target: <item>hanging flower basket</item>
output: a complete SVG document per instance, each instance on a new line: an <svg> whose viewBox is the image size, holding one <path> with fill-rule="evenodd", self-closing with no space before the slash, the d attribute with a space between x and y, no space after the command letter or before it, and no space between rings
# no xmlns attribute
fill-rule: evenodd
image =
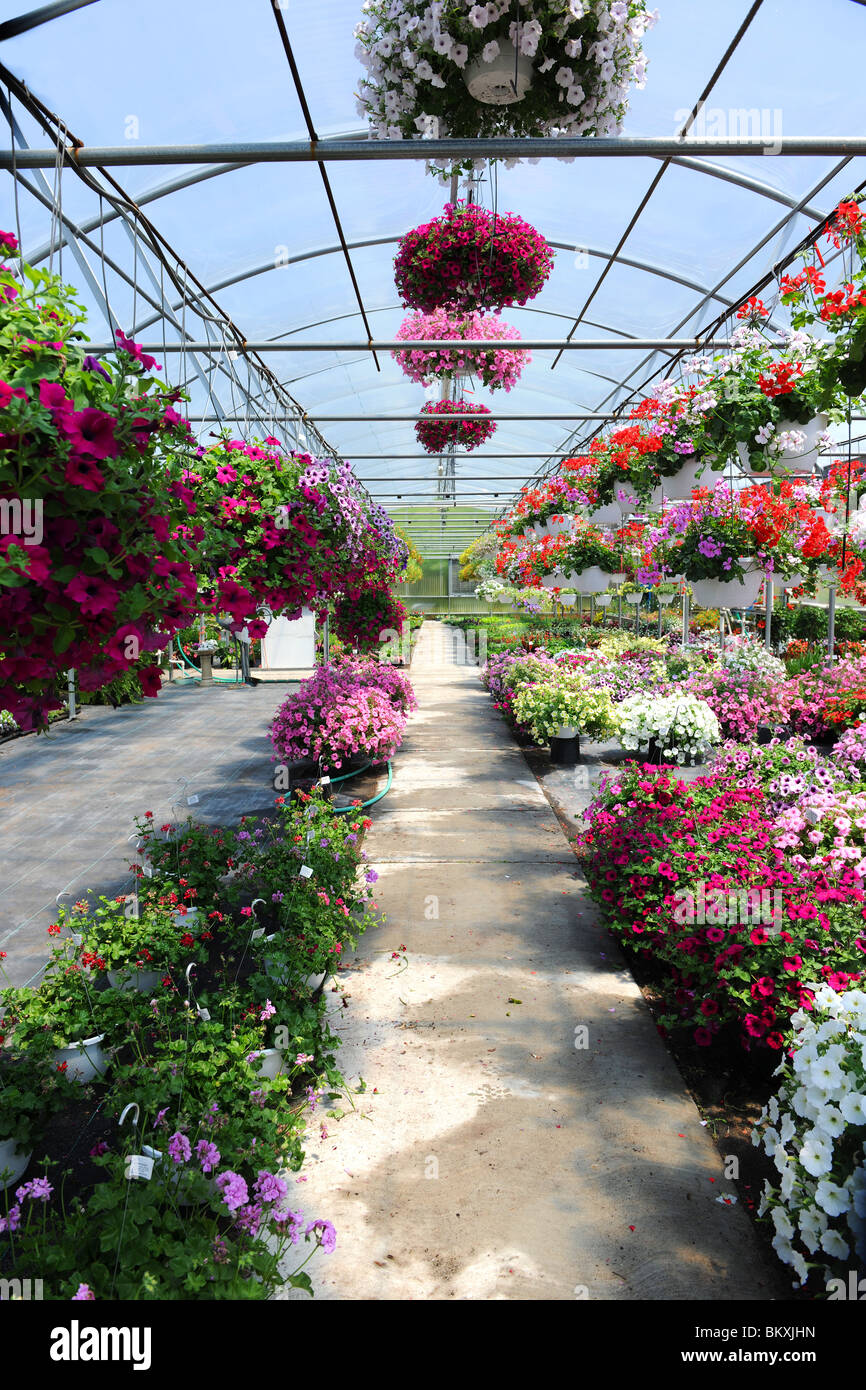
<svg viewBox="0 0 866 1390"><path fill-rule="evenodd" d="M405 319L397 333L397 338L415 341L440 339L449 344L440 350L396 350L391 355L410 379L428 387L434 379L450 379L456 375L474 375L488 389L510 391L531 359L531 354L495 344L520 340L520 332L515 326L505 323L496 315L485 315L478 312L455 315L441 308L432 313L414 312ZM488 339L492 342L490 350L474 350L460 347L461 341Z"/></svg>
<svg viewBox="0 0 866 1390"><path fill-rule="evenodd" d="M656 20L642 0L619 3L603 0L567 4L562 0L522 0L519 8L498 0L483 5L471 0L454 0L446 8L423 0L367 0L362 21L355 28L356 56L367 71L358 86L358 112L367 118L375 139L433 138L542 137L616 135L628 109L628 89L644 86L646 65L640 39ZM473 160L458 161L457 168L472 168Z"/></svg>
<svg viewBox="0 0 866 1390"><path fill-rule="evenodd" d="M519 216L509 213L497 215L475 204L448 204L443 216L406 233L401 239L395 261L395 284L405 306L428 312L447 305L453 312L500 308L515 304L523 305L541 291L553 268L553 252L541 234Z"/></svg>
<svg viewBox="0 0 866 1390"><path fill-rule="evenodd" d="M428 402L423 408L422 413L432 418L417 421L415 428L416 436L427 454L440 454L453 447L461 446L471 452L495 434L496 424L491 420L482 418L477 420L449 420L447 415L466 414L489 416L490 412L486 406L461 400L455 401Z"/></svg>
<svg viewBox="0 0 866 1390"><path fill-rule="evenodd" d="M758 570L745 574L742 580L726 580L714 579L690 580L693 598L698 605L704 608L728 608L741 609L750 607L757 599L763 576Z"/></svg>

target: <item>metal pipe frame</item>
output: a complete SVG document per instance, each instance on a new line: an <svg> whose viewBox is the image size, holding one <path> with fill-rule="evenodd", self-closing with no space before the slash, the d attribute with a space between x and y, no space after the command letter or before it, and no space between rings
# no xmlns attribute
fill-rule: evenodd
<svg viewBox="0 0 866 1390"><path fill-rule="evenodd" d="M514 344L516 350L589 351L619 350L687 352L731 348L730 338L703 339L699 338L665 339L661 338L624 338L620 339L523 339ZM443 340L394 340L350 341L305 341L289 342L270 340L244 341L242 349L233 347L232 351L255 352L334 352L339 351L368 352L408 350L442 350ZM213 343L142 343L143 349L148 352L213 351ZM492 342L488 340L460 340L459 347L473 351L489 350ZM96 355L114 351L113 344L90 344L91 354ZM783 347L785 343L779 342L768 346Z"/></svg>
<svg viewBox="0 0 866 1390"><path fill-rule="evenodd" d="M222 142L200 144L125 146L69 146L69 160L84 168L231 163L247 164L394 161L421 161L430 162L503 159L668 158L687 153L700 157L789 157L842 156L849 159L866 153L866 136L807 136L716 138L639 136L538 138L369 140ZM20 168L53 168L57 157L55 148L24 150L16 162ZM12 155L5 151L0 152L0 168L12 169Z"/></svg>

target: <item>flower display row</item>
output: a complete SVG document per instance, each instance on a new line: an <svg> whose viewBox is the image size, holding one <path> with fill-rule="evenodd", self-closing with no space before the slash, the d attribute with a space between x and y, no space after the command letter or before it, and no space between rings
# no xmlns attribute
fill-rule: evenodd
<svg viewBox="0 0 866 1390"><path fill-rule="evenodd" d="M473 375L488 389L510 391L531 359L531 354L503 345L520 339L519 329L505 323L496 315L487 315L474 311L455 316L442 308L429 313L415 312L406 318L397 332L397 338L412 341L442 340L447 345L440 349L408 349L391 353L409 379L428 387L436 379L449 381L462 375ZM492 348L477 350L460 347L461 340L490 340Z"/></svg>
<svg viewBox="0 0 866 1390"><path fill-rule="evenodd" d="M427 0L366 0L363 19L356 27L356 55L366 70L358 90L358 112L368 118L373 136L384 139L416 138L420 135L476 138L502 136L612 135L619 132L627 109L630 86L644 86L646 66L640 40L658 16L640 0L568 0L523 0L517 9L507 0L460 0L447 6Z"/></svg>
<svg viewBox="0 0 866 1390"><path fill-rule="evenodd" d="M194 447L188 425L175 408L181 392L164 387L155 375L158 364L118 330L116 353L100 361L88 354L75 294L58 279L21 262L15 275L7 265L0 270L0 568L0 705L22 729L45 726L49 714L61 706L56 677L73 667L79 690L94 691L133 667L146 695L160 690L160 670L141 658L159 651L201 611L230 614L236 630L247 627L254 638L266 631L260 608L298 617L303 605L390 584L402 574L408 554L385 510L370 504L348 464L286 454L274 437L261 444L224 439L209 448ZM2 232L0 246L10 258L17 252L16 239Z"/></svg>
<svg viewBox="0 0 866 1390"><path fill-rule="evenodd" d="M0 1247L5 1266L43 1281L44 1297L53 1300L266 1299L285 1287L313 1292L305 1266L317 1250L333 1251L338 1236L329 1220L305 1215L297 1175L303 1164L303 1130L325 1095L343 1088L321 995L325 979L339 970L343 953L373 920L372 885L376 878L360 845L367 822L359 814L336 815L320 792L279 803L268 820L245 819L234 829L193 824L156 826L150 811L142 819L136 893L130 898L81 900L48 929L54 945L46 973L38 985L2 990L0 1149ZM42 1167L47 1121L56 1114L64 1127L58 1169ZM84 1116L88 1125L75 1141L74 1170L68 1156L70 1126Z"/></svg>
<svg viewBox="0 0 866 1390"><path fill-rule="evenodd" d="M180 466L171 463L171 451L188 440L188 428L175 409L179 394L158 383L155 361L118 332L116 354L102 362L88 355L81 328L84 318L73 292L56 277L22 263L18 278L5 264L0 270L0 503L4 515L0 551L0 704L23 729L45 724L48 712L61 704L52 687L58 671L75 666L81 690L92 691L166 645L170 633L188 625L197 608L197 545L201 535L193 527L180 531L187 518ZM160 681L156 668L142 667L139 675L149 694ZM18 252L15 238L2 232L0 246L9 257Z"/></svg>
<svg viewBox="0 0 866 1390"><path fill-rule="evenodd" d="M288 696L275 715L270 732L275 757L284 763L313 759L329 770L341 768L347 759L362 756L375 764L392 758L401 743L408 715L417 705L410 681L392 666L369 658L347 657L318 668L313 676L301 683L299 689Z"/></svg>

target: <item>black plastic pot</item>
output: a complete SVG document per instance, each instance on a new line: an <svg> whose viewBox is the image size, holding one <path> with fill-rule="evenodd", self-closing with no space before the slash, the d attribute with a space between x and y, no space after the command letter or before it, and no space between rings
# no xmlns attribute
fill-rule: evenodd
<svg viewBox="0 0 866 1390"><path fill-rule="evenodd" d="M551 763L562 766L573 766L577 764L580 754L580 745L579 734L574 736L561 738L555 737L550 738Z"/></svg>

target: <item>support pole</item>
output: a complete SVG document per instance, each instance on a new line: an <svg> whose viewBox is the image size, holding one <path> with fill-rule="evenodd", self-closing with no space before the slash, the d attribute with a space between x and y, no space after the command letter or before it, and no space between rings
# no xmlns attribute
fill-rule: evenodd
<svg viewBox="0 0 866 1390"><path fill-rule="evenodd" d="M69 668L67 673L68 681L68 717L70 720L77 717L76 700L75 672L74 668Z"/></svg>
<svg viewBox="0 0 866 1390"><path fill-rule="evenodd" d="M769 652L772 648L772 625L774 602L774 590L772 578L768 576L765 579L765 647Z"/></svg>
<svg viewBox="0 0 866 1390"><path fill-rule="evenodd" d="M834 656L835 640L836 591L836 583L831 583L829 587L828 628L828 656Z"/></svg>
<svg viewBox="0 0 866 1390"><path fill-rule="evenodd" d="M682 602L682 645L684 648L689 646L689 635L690 605L688 592L684 590Z"/></svg>

